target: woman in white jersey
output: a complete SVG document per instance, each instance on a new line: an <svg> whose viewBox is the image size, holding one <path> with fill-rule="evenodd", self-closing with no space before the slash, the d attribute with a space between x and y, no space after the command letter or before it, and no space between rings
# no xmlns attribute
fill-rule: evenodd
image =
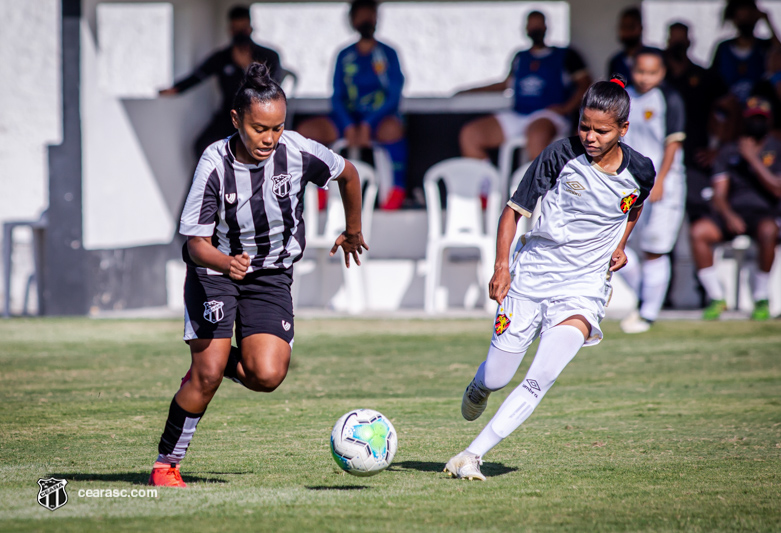
<svg viewBox="0 0 781 533"><path fill-rule="evenodd" d="M356 167L325 147L294 132L284 132L287 105L284 91L272 80L266 65L254 64L249 67L232 105L231 117L237 133L206 148L199 162L180 222L180 233L188 237L182 254L188 266L185 284L185 340L189 345L193 362L170 406L167 422L158 447L159 454L149 479L151 485L185 487L179 468L197 425L225 375L254 391L270 392L280 385L287 373L293 341L292 264L302 256L305 245L303 200L307 182L324 188L334 179L338 181L346 216L346 230L337 239L331 252L332 256L341 245L348 268L351 256L360 265L358 254L367 247L361 234L361 189ZM231 347L234 325L238 347Z"/></svg>
<svg viewBox="0 0 781 533"><path fill-rule="evenodd" d="M610 276L626 264L624 249L654 182L655 172L651 161L619 140L627 132L630 103L622 76L616 76L610 81L592 84L582 99L578 135L552 143L533 162L501 215L498 228L495 272L490 282L490 296L499 303L492 340L487 356L463 395L462 414L466 420L475 420L485 411L489 394L506 386L515 374L529 346L539 336L539 348L524 381L507 398L493 418L466 450L451 458L444 470L456 478L485 480L479 469L483 456L528 418L563 370L583 345L596 345L602 338L600 323L611 294ZM541 197L541 214L533 229L520 239L513 264L509 264L510 248L520 216L530 216Z"/></svg>

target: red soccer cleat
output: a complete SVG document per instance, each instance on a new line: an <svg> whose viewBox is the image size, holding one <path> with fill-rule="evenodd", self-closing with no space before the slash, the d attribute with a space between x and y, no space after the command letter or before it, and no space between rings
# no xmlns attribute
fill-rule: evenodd
<svg viewBox="0 0 781 533"><path fill-rule="evenodd" d="M182 488L186 488L187 486L183 480L179 469L179 465L160 465L160 463L156 463L150 475L148 484L152 486L175 487Z"/></svg>

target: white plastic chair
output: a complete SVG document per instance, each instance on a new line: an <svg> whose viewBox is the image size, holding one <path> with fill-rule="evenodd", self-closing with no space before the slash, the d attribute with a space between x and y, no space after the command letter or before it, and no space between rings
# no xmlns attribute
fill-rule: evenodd
<svg viewBox="0 0 781 533"><path fill-rule="evenodd" d="M499 148L498 157L498 162L501 188L503 195L503 200L509 199L508 192L508 185L512 180L513 165L514 157L517 151L521 150L521 164L525 163L525 156L526 136L507 139ZM509 188L509 194L511 195L515 188Z"/></svg>
<svg viewBox="0 0 781 533"><path fill-rule="evenodd" d="M393 163L387 150L377 143L372 143L372 151L374 163L375 180L378 190L380 205L384 204L394 185L393 180ZM341 153L346 149L348 158L354 162L360 160L360 148L354 147L348 147L346 139L339 139L330 146L331 150L337 153Z"/></svg>
<svg viewBox="0 0 781 533"><path fill-rule="evenodd" d="M478 269L478 282L484 289L486 311L493 311L494 305L488 297L488 284L492 275L495 255L495 237L501 203L500 178L497 169L487 162L468 158L454 158L436 164L426 172L423 182L426 198L428 218L428 239L426 259L425 310L430 314L447 308L447 302L437 301L437 293L440 285L441 271L445 250L452 248L477 248L481 254ZM480 195L482 184L487 180L489 184L487 210L482 211ZM444 226L441 205L440 181L444 182L446 203Z"/></svg>
<svg viewBox="0 0 781 533"><path fill-rule="evenodd" d="M304 216L306 230L307 248L317 249L317 262L300 261L298 274L303 275L310 273L317 267L321 269L328 260L328 254L338 236L345 230L346 224L343 206L337 183L331 183L328 192L324 227L320 231L319 222L318 189L312 185L305 190ZM334 298L334 308L352 314L358 314L366 309L366 294L362 270L366 267L367 251L361 255L362 267L356 267L353 260L349 269L344 264L342 253L339 251L339 260L342 265L344 280L344 293ZM362 233L366 242L370 243L373 212L377 191L374 168L362 161L351 161L356 168L360 177L363 194L362 199Z"/></svg>

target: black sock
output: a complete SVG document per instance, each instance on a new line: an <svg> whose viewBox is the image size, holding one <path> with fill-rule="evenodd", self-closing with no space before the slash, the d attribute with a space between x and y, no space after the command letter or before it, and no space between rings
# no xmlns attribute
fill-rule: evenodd
<svg viewBox="0 0 781 533"><path fill-rule="evenodd" d="M241 352L239 347L232 346L230 352L225 370L224 371L224 376L230 379L238 379L237 372L237 366L241 359Z"/></svg>
<svg viewBox="0 0 781 533"><path fill-rule="evenodd" d="M169 412L164 431L161 437L158 447L159 454L158 461L177 464L183 459L194 433L198 423L205 411L197 414L188 412L181 408L174 397L169 408Z"/></svg>

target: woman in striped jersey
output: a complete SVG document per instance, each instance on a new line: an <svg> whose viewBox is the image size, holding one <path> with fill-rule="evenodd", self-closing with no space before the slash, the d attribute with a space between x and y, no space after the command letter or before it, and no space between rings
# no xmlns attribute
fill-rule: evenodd
<svg viewBox="0 0 781 533"><path fill-rule="evenodd" d="M341 246L348 268L351 258L360 266L359 253L368 248L361 234L361 186L355 166L322 145L293 132L284 131L287 104L285 95L264 64L251 64L235 97L230 117L238 132L209 146L200 158L180 222L180 233L188 237L182 253L188 269L185 284L185 340L190 346L192 364L171 404L150 480L151 485L185 487L179 468L200 419L225 376L256 392L272 392L286 377L293 343L292 266L303 254L305 242L303 199L307 182L326 189L332 180L338 181L346 216L346 230L338 237L331 251L332 256ZM238 348L230 346L235 325Z"/></svg>

